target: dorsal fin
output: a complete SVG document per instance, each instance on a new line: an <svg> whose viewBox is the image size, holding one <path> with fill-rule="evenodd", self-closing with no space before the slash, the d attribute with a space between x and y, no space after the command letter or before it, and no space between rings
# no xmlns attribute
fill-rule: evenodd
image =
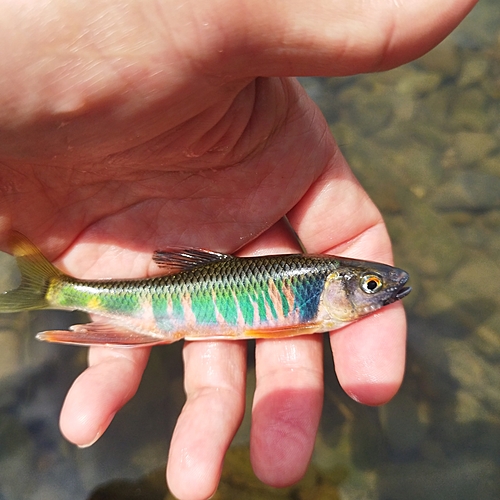
<svg viewBox="0 0 500 500"><path fill-rule="evenodd" d="M153 261L160 267L166 270L168 274L172 274L191 269L211 263L234 258L230 255L194 248L170 248L170 249L159 251L155 251L153 255Z"/></svg>

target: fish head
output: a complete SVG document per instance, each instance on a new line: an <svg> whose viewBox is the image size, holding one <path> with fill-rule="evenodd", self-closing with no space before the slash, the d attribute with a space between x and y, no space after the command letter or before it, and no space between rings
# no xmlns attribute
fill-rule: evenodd
<svg viewBox="0 0 500 500"><path fill-rule="evenodd" d="M385 264L351 260L341 260L341 265L327 276L321 300L326 317L334 324L346 324L370 314L389 304L401 299L410 293L411 288L404 286L409 278L408 272Z"/></svg>

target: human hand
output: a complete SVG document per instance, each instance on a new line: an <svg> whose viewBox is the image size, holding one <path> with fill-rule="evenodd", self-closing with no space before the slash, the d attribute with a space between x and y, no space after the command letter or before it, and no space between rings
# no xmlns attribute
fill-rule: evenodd
<svg viewBox="0 0 500 500"><path fill-rule="evenodd" d="M241 248L241 254L297 251L296 243L279 221L286 214L309 252L342 254L372 260L391 262L390 244L380 214L354 178L336 146L319 111L289 75L342 75L390 68L420 55L441 40L475 3L471 0L382 4L365 12L365 4L338 2L233 2L212 0L204 3L152 2L33 3L27 10L10 3L1 3L4 38L11 49L2 59L4 79L0 81L0 173L2 242L11 227L27 235L61 268L80 278L137 277L158 273L151 261L152 251L174 245L197 246L230 253ZM319 336L256 342L256 385L250 446L254 471L264 482L278 487L300 479L311 456L322 404L322 344ZM184 352L187 401L172 438L167 473L170 489L179 498L207 498L216 488L224 454L241 420L244 408L245 342L186 342ZM329 336L339 381L350 396L367 405L388 402L400 385L404 368L405 324L401 304L397 304ZM61 428L68 440L86 446L102 434L120 407L135 393L148 358L148 349L91 348L88 367L71 388L61 414Z"/></svg>

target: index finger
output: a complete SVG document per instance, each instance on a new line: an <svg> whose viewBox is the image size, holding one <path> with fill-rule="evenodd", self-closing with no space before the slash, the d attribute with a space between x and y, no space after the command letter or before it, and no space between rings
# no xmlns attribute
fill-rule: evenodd
<svg viewBox="0 0 500 500"><path fill-rule="evenodd" d="M340 255L392 264L392 254L390 242L381 214L353 175L337 146L331 146L334 153L321 175L298 204L288 214L289 219L308 252ZM406 322L401 302L382 308L378 313L329 334L338 379L345 391L354 399L365 404L375 405L387 402L397 391L402 382L405 360Z"/></svg>

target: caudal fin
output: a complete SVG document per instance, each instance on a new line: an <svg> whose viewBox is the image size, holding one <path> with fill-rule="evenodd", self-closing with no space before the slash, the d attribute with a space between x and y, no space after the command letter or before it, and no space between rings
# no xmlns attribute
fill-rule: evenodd
<svg viewBox="0 0 500 500"><path fill-rule="evenodd" d="M0 313L17 312L26 310L41 309L49 306L46 297L47 290L52 280L63 276L63 273L53 266L43 255L33 243L24 236L17 232L13 232L10 239L11 251L16 258L19 269L21 273L21 282L18 288L4 293L0 295Z"/></svg>

